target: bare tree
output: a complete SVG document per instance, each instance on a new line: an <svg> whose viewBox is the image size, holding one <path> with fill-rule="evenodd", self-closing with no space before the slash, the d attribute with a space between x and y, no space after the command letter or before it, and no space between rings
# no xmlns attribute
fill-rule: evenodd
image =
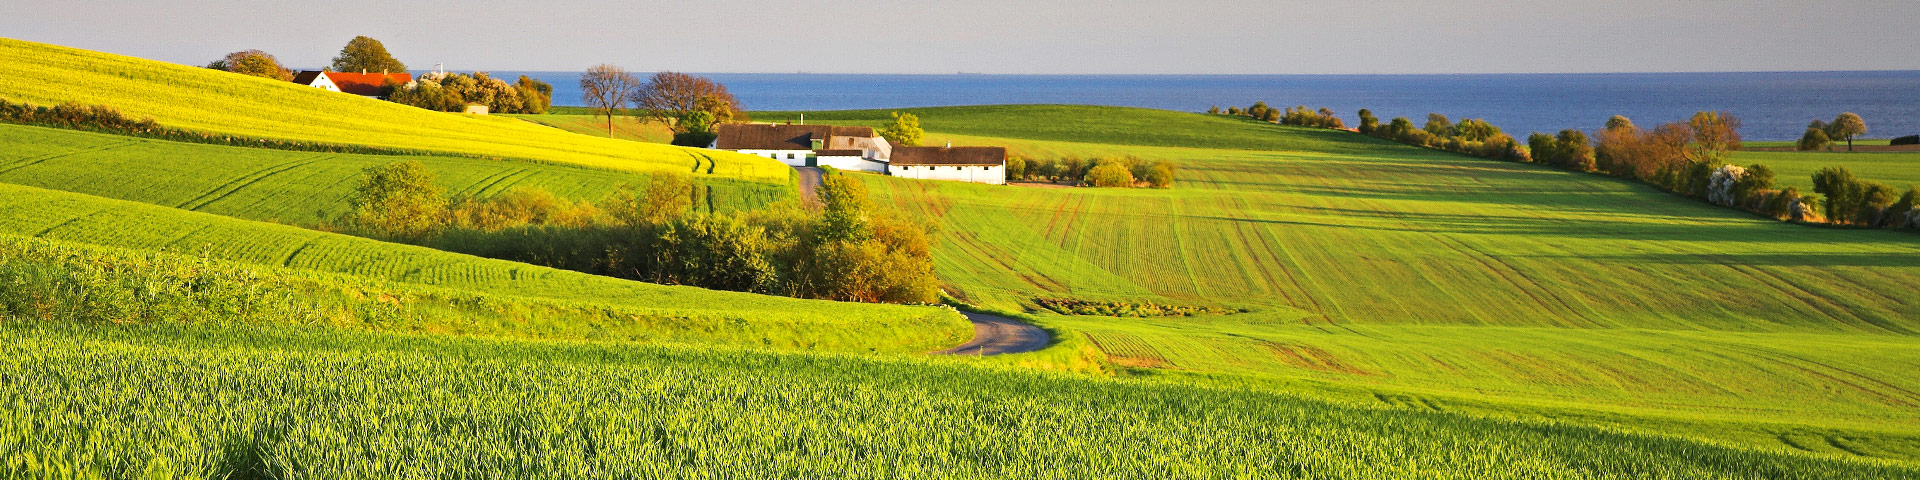
<svg viewBox="0 0 1920 480"><path fill-rule="evenodd" d="M687 119L693 112L707 112L713 116L712 123L725 123L744 119L739 102L724 86L709 79L683 73L662 71L652 76L646 84L632 93L631 98L636 107L647 111L649 115L658 120L674 127L676 131L683 131L679 123Z"/></svg>
<svg viewBox="0 0 1920 480"><path fill-rule="evenodd" d="M598 114L606 117L608 130L610 139L614 136L613 117L626 107L630 96L640 88L640 82L636 77L619 67L608 64L601 64L588 69L580 80L584 103Z"/></svg>

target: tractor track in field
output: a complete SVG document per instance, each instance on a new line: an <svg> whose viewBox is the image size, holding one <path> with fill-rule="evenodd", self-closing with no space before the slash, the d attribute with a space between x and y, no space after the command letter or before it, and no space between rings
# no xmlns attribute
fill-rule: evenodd
<svg viewBox="0 0 1920 480"><path fill-rule="evenodd" d="M981 356L1033 352L1047 347L1051 342L1051 337L1046 331L1028 323L996 315L963 311L962 313L974 326L974 337L966 343L949 349L933 352L937 355L977 355Z"/></svg>

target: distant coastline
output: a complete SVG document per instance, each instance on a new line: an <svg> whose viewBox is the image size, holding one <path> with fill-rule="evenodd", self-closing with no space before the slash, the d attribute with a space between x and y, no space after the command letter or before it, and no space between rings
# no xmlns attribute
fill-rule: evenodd
<svg viewBox="0 0 1920 480"><path fill-rule="evenodd" d="M1681 120L1699 110L1728 110L1744 120L1743 132L1752 140L1796 140L1811 119L1829 119L1843 110L1861 114L1872 125L1874 138L1920 134L1920 71L1843 71L1823 72L1336 75L1090 75L742 73L703 74L727 85L748 109L806 111L964 105L1046 103L1127 106L1198 112L1213 106L1244 106L1260 100L1278 106L1330 107L1352 124L1357 110L1366 107L1384 119L1402 115L1419 120L1432 111L1454 118L1484 118L1514 133L1550 132L1568 128L1597 129L1610 115L1625 115L1647 125ZM525 74L555 85L554 105L580 105L576 72L494 72L509 77Z"/></svg>

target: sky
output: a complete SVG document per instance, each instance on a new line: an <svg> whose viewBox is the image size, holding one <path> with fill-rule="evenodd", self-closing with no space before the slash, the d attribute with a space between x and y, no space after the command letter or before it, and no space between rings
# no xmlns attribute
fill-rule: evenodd
<svg viewBox="0 0 1920 480"><path fill-rule="evenodd" d="M1018 0L661 1L333 0L320 1L208 0L189 2L84 0L0 0L0 37L57 44L200 66L238 49L264 49L292 68L324 66L355 35L373 36L413 69L577 71L604 62L637 71L780 73L1208 74L1547 73L1718 71L1920 70L1920 8L1910 0L1788 1L1672 0L1497 1L1367 0L1022 1Z"/></svg>

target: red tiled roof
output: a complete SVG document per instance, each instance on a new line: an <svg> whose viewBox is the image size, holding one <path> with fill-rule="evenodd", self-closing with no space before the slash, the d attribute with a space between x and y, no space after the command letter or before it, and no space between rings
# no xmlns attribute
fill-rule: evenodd
<svg viewBox="0 0 1920 480"><path fill-rule="evenodd" d="M411 82L414 78L408 73L363 73L327 72L327 76L342 92L365 96L377 96L381 94L382 86L390 80L396 84L405 84Z"/></svg>
<svg viewBox="0 0 1920 480"><path fill-rule="evenodd" d="M890 163L894 165L938 165L997 166L1004 165L1006 157L1006 149L1002 147L972 146L963 146L959 147L893 147Z"/></svg>

